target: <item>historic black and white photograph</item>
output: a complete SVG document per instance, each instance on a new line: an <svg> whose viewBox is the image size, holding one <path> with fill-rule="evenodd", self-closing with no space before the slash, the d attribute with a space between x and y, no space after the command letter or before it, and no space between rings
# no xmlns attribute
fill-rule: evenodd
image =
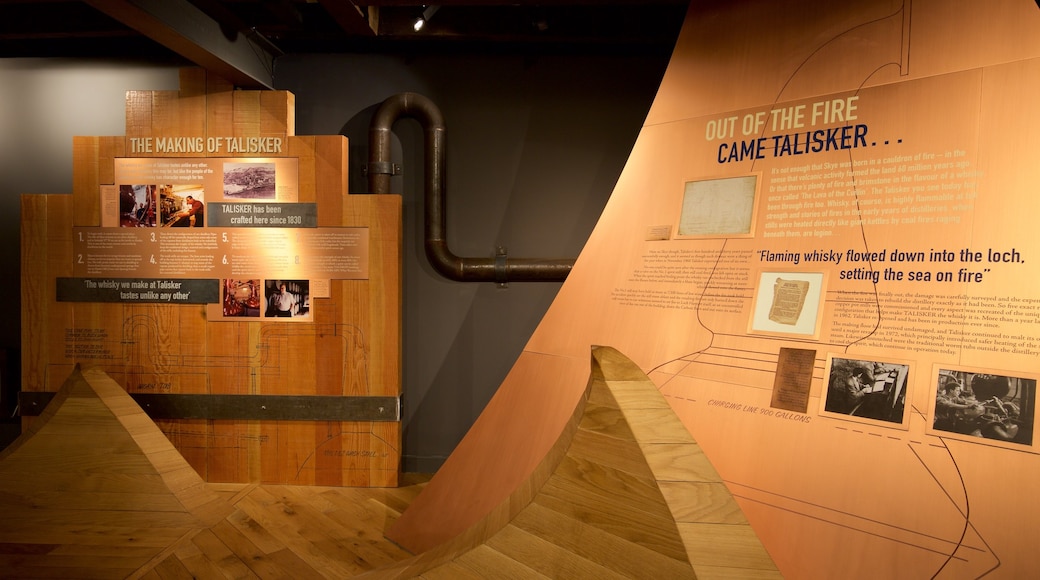
<svg viewBox="0 0 1040 580"><path fill-rule="evenodd" d="M276 198L276 178L275 163L246 163L230 162L223 165L223 189L225 198L234 199L257 199L272 200Z"/></svg>
<svg viewBox="0 0 1040 580"><path fill-rule="evenodd" d="M909 364L840 358L835 357L831 359L824 410L828 412L897 424L904 424L909 368Z"/></svg>
<svg viewBox="0 0 1040 580"><path fill-rule="evenodd" d="M933 417L933 430L992 440L1028 445L1032 445L1036 390L1036 379L961 370L940 369L937 380Z"/></svg>

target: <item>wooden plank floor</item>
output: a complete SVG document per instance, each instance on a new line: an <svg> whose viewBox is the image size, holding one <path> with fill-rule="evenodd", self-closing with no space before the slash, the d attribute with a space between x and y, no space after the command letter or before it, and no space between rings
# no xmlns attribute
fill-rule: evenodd
<svg viewBox="0 0 1040 580"><path fill-rule="evenodd" d="M609 348L594 349L592 377L585 395L558 441L529 480L480 523L443 545L414 556L383 536L420 492L430 477L406 475L400 488L360 488L204 483L121 387L100 371L76 371L28 431L0 455L0 577L9 578L406 578L445 579L486 578L777 578L781 577L721 480L651 382L623 356Z"/></svg>
<svg viewBox="0 0 1040 580"><path fill-rule="evenodd" d="M411 484L389 489L204 483L121 387L100 371L76 372L27 431L0 454L0 578L343 578L412 556L383 537L383 531L420 491L428 476L405 476Z"/></svg>
<svg viewBox="0 0 1040 580"><path fill-rule="evenodd" d="M193 530L156 555L127 577L148 579L193 578L348 578L411 557L409 553L384 538L384 530L419 492L429 476L412 474L404 477L413 483L397 488L359 488L225 484L208 484L210 488L225 495L235 509L225 518L209 528Z"/></svg>

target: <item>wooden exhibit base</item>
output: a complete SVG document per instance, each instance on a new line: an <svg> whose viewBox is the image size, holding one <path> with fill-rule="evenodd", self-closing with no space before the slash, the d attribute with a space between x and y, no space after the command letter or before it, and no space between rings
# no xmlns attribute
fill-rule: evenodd
<svg viewBox="0 0 1040 580"><path fill-rule="evenodd" d="M448 543L414 557L381 536L419 491L414 488L374 491L339 488L204 483L121 386L97 370L75 371L31 429L0 456L0 568L16 576L134 577L139 578L242 576L278 577L605 578L779 578L777 570L722 481L652 383L633 363L612 348L594 348L589 385L566 427L535 473L488 517Z"/></svg>

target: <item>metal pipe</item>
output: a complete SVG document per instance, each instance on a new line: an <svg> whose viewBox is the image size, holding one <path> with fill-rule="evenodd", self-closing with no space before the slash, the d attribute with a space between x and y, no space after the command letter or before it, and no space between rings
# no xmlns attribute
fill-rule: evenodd
<svg viewBox="0 0 1040 580"><path fill-rule="evenodd" d="M377 110L370 125L368 178L370 192L377 194L390 193L390 180L393 173L391 158L391 127L401 117L415 118L423 127L424 135L424 247L428 260L438 273L449 279L462 282L481 282L488 281L497 283L563 281L569 273L574 263L573 259L508 258L501 248L496 257L460 257L454 254L448 246L446 236L445 128L441 113L434 103L424 96L414 93L401 93L385 100Z"/></svg>

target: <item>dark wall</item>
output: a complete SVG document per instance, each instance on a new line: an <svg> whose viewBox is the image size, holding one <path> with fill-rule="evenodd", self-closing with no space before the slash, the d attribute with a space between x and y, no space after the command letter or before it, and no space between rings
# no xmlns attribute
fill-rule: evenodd
<svg viewBox="0 0 1040 580"><path fill-rule="evenodd" d="M165 90L178 89L178 69L150 63L59 59L0 59L0 249L0 272L7 274L0 290L0 345L10 366L17 366L20 356L20 195L32 193L70 193L72 188L72 137L78 135L121 135L125 133L125 91L138 89ZM18 425L12 414L20 380L16 368L0 386L0 421L5 421L0 448L11 439L10 425Z"/></svg>
<svg viewBox="0 0 1040 580"><path fill-rule="evenodd" d="M133 89L177 89L178 69L141 63L81 61L65 59L0 59L0 237L0 272L19 272L19 193L70 193L72 186L72 137L76 135L122 135L125 131L125 91ZM17 348L20 342L19 283L12 275L5 284L0 284L0 304L6 305L0 316L0 344L5 348Z"/></svg>
<svg viewBox="0 0 1040 580"><path fill-rule="evenodd" d="M344 133L351 141L351 192L368 190L361 168L367 157L367 130L375 106L391 95L408 91L426 95L441 109L446 123L448 243L459 256L490 257L500 245L515 257L577 257L622 169L662 76L667 58L523 57L380 57L312 56L281 59L276 69L276 85L297 95L297 134ZM500 384L559 289L559 283L511 283L504 289L490 283L459 283L440 278L427 263L422 247L422 132L416 121L402 120L395 127L395 161L403 165L403 176L394 180L393 192L404 195L405 233L404 294L404 363L405 470L434 471L465 433Z"/></svg>
<svg viewBox="0 0 1040 580"><path fill-rule="evenodd" d="M367 130L376 105L399 92L419 92L434 101L443 113L447 129L447 232L450 249L460 256L491 257L499 246L517 258L572 258L578 255L624 166L667 63L667 55L630 57L486 55L378 56L284 56L276 63L275 85L296 94L296 134L345 134L350 140L350 191L368 191L362 169L367 157ZM560 287L560 283L510 283L503 289L491 283L459 283L440 278L428 265L422 247L422 132L417 122L404 119L395 125L394 161L404 169L391 188L403 196L405 220L403 358L405 440L404 470L435 471L468 429L502 381ZM71 187L71 135L123 134L123 93L126 89L167 89L176 87L176 71L167 67L146 68L108 63L78 63L62 74L51 61L27 60L13 68L0 60L0 120L24 125L19 132L0 131L3 146L2 229L5 248L17 248L17 194L25 192L67 192ZM49 92L63 115L26 117L10 111L33 106L34 88L57 72L68 81ZM16 309L4 309L3 345L17 346ZM3 266L11 271L17 266L17 252L5 252ZM92 125L84 120L101 117L101 111L117 111L117 117ZM26 85L12 97L8 80ZM13 148L23 148L16 160L6 159ZM85 92L99 95L88 102L81 97ZM17 293L17 286L10 285L1 292ZM29 140L30 154L19 140Z"/></svg>

